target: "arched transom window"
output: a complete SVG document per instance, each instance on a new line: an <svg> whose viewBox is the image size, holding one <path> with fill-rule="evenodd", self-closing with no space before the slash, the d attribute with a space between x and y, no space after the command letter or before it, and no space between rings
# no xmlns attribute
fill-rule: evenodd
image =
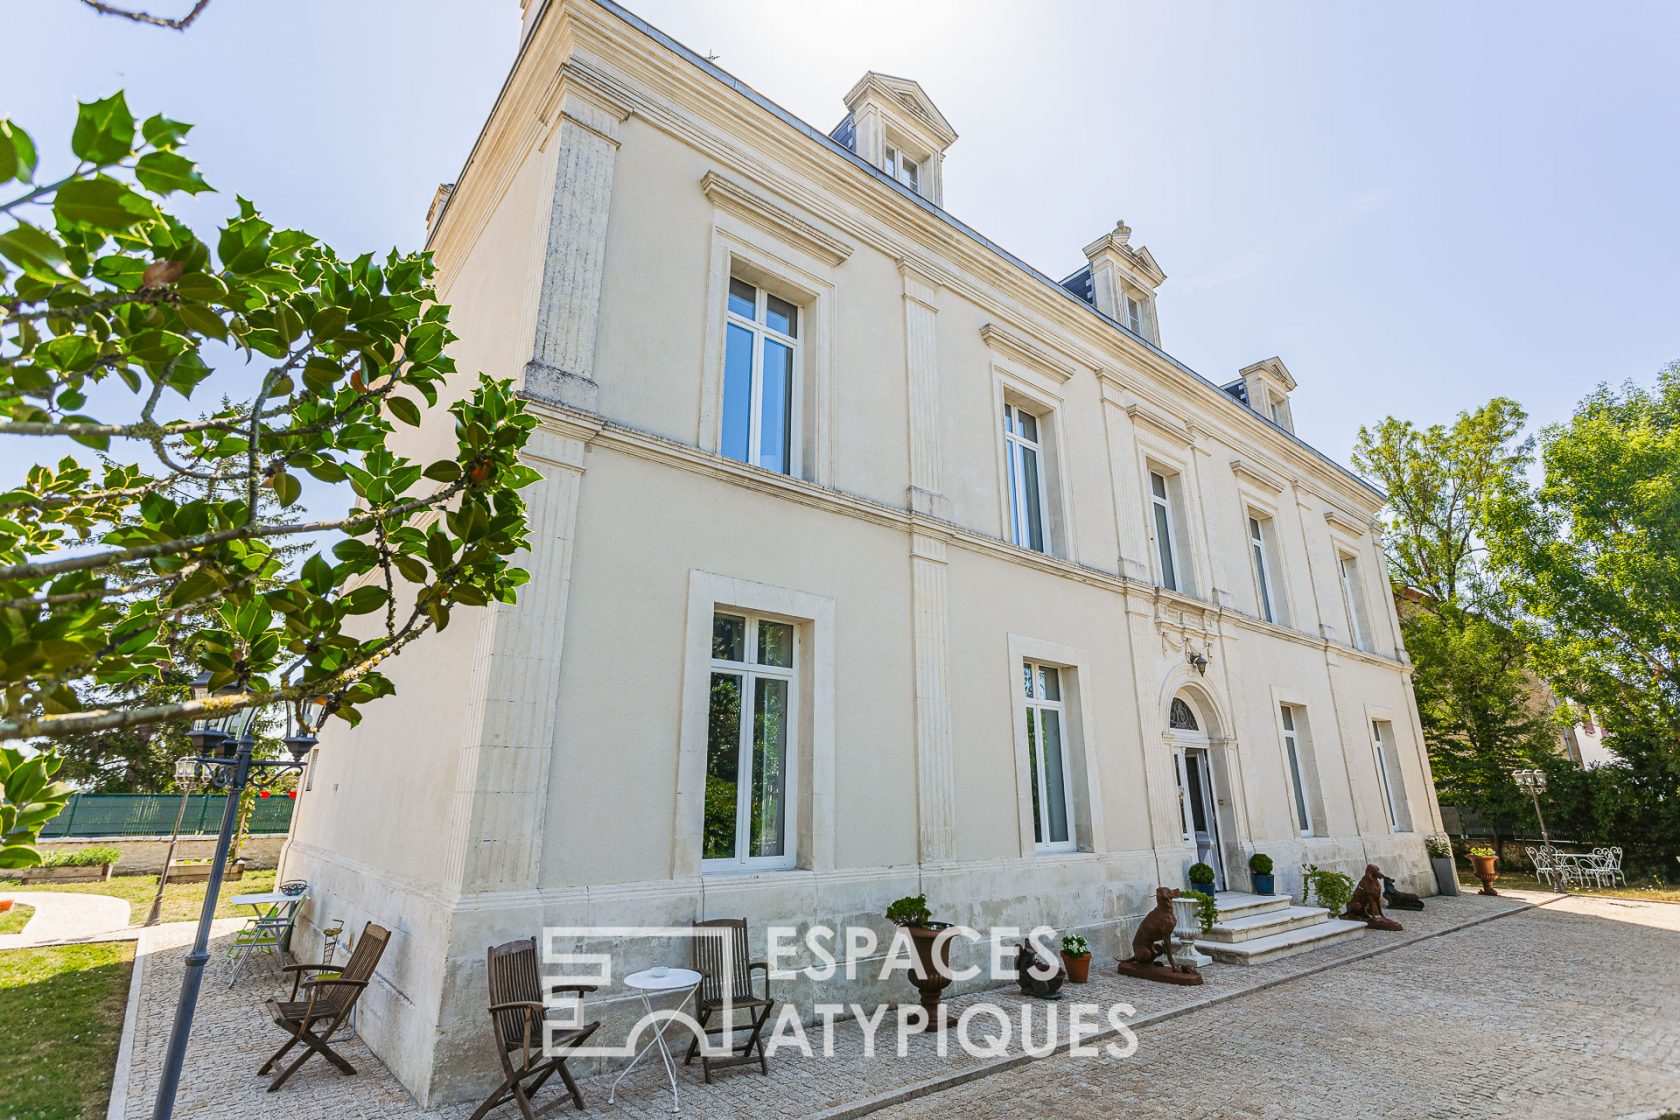
<svg viewBox="0 0 1680 1120"><path fill-rule="evenodd" d="M1169 713L1169 727L1174 730L1195 731L1200 730L1195 714L1189 704L1182 697L1175 697L1171 702Z"/></svg>

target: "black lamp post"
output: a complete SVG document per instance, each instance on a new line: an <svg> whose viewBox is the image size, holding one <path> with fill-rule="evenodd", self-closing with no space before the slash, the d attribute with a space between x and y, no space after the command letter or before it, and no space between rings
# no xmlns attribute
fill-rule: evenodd
<svg viewBox="0 0 1680 1120"><path fill-rule="evenodd" d="M208 940L243 790L253 783L267 789L281 774L301 770L316 742L314 732L327 709L322 697L295 704L295 715L288 712L288 734L282 739L291 758L275 760L253 760L255 742L252 733L258 709L251 708L222 717L196 721L190 733L199 756L178 763L178 775L190 773L192 780L226 790L227 797L194 942L187 955L179 999L166 1050L153 1115L154 1120L171 1120L205 965L209 961ZM210 694L208 673L193 684L194 699L203 699Z"/></svg>

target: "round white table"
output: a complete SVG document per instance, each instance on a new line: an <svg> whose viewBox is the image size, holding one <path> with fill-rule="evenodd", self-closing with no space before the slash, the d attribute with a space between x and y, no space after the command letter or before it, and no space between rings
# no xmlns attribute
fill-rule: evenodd
<svg viewBox="0 0 1680 1120"><path fill-rule="evenodd" d="M681 990L685 993L673 1010L681 1011L697 992L702 976L698 971L684 968L667 968L659 976L651 969L625 976L624 985L637 991L643 1004L646 1018L654 1017L652 998L657 995ZM650 1048L657 1047L666 1070L673 1098L672 1113L679 1112L678 1091L675 1073L675 1062L665 1039L666 1017L653 1019L654 1037L641 1048L615 1080L609 1093L609 1104L613 1104L618 1085Z"/></svg>

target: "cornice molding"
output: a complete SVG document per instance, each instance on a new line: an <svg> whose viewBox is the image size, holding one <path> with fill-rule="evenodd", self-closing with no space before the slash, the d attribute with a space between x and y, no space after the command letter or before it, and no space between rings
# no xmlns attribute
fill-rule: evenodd
<svg viewBox="0 0 1680 1120"><path fill-rule="evenodd" d="M1075 374L1078 369L1010 330L990 321L980 328L979 333L982 340L987 347L1012 358L1053 377L1060 383L1066 384Z"/></svg>
<svg viewBox="0 0 1680 1120"><path fill-rule="evenodd" d="M1327 523L1341 528L1355 535L1363 535L1369 527L1368 523L1361 520L1356 516L1334 506L1329 506L1324 511L1323 515Z"/></svg>
<svg viewBox="0 0 1680 1120"><path fill-rule="evenodd" d="M729 211L769 233L781 238L834 267L846 261L853 253L852 246L828 234L740 184L709 170L699 181L701 191L715 206Z"/></svg>
<svg viewBox="0 0 1680 1120"><path fill-rule="evenodd" d="M1147 404L1135 400L1123 406L1133 422L1146 425L1188 447L1194 446L1194 434L1188 424L1155 409Z"/></svg>
<svg viewBox="0 0 1680 1120"><path fill-rule="evenodd" d="M1287 483L1282 479L1251 462L1238 458L1231 458L1230 463L1231 469L1237 476L1277 495L1281 495L1287 487Z"/></svg>

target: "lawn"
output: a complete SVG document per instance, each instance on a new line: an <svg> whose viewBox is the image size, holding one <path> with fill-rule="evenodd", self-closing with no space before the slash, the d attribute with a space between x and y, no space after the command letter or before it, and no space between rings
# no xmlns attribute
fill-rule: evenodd
<svg viewBox="0 0 1680 1120"><path fill-rule="evenodd" d="M146 920L159 877L147 875L119 875L101 882L39 884L20 889L99 894L120 898L131 903L130 923L138 926ZM203 902L206 884L198 883L169 884L165 890L161 921L196 921ZM251 916L248 908L232 906L228 900L234 895L274 891L274 870L248 871L240 881L223 884L216 914L219 918ZM17 884L15 880L0 880L0 891Z"/></svg>
<svg viewBox="0 0 1680 1120"><path fill-rule="evenodd" d="M105 1116L120 1038L135 945L130 941L0 951L0 1053L7 1055L0 1068L0 1111L10 1120L89 1120Z"/></svg>
<svg viewBox="0 0 1680 1120"><path fill-rule="evenodd" d="M1680 887L1638 883L1631 880L1628 886L1598 888L1594 886L1590 891L1573 890L1568 893L1586 893L1632 900L1680 903ZM1506 873L1502 871L1494 883L1496 890L1503 888L1519 890L1550 891L1552 888L1541 882L1531 873ZM1472 892L1480 889L1480 881L1460 874L1461 889Z"/></svg>
<svg viewBox="0 0 1680 1120"><path fill-rule="evenodd" d="M33 914L33 907L19 903L14 905L11 909L0 914L0 934L12 934L21 933L23 929Z"/></svg>

